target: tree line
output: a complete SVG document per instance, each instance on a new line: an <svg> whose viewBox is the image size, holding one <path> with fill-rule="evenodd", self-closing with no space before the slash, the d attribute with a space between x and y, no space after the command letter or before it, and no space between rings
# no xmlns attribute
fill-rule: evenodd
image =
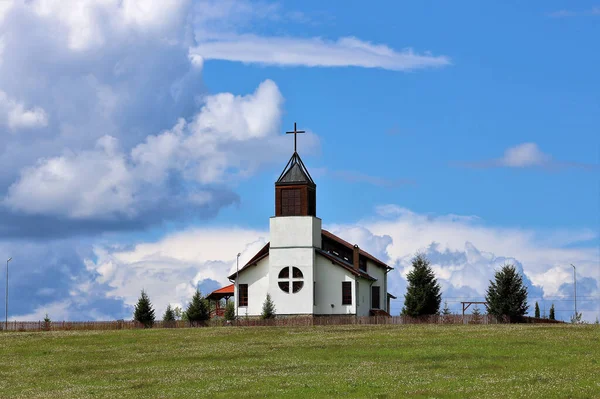
<svg viewBox="0 0 600 399"><path fill-rule="evenodd" d="M412 260L412 268L407 277L408 286L402 311L402 315L407 315L413 317L436 315L451 315L447 302L445 302L444 310L440 311L441 299L441 288L426 256L418 253ZM522 277L513 264L505 264L501 269L495 272L494 279L489 282L485 297L487 312L500 320L514 320L525 315L529 307L527 303L527 288L523 283ZM555 320L554 304L551 305L549 319ZM476 305L473 311L474 318L480 317L480 309ZM539 317L539 307L536 301L535 308L535 317Z"/></svg>
<svg viewBox="0 0 600 399"><path fill-rule="evenodd" d="M180 308L173 308L169 303L161 320L165 323L174 323L179 319L189 322L192 325L200 325L209 320L210 316L210 305L208 300L201 293L197 289L186 309L182 311ZM134 320L140 323L146 328L151 328L154 324L156 320L155 311L151 302L146 292L143 289L134 310ZM274 318L276 310L273 301L268 293L263 305L262 318L267 319ZM225 319L231 321L236 318L235 311L235 306L233 301L228 301L225 308L224 315Z"/></svg>

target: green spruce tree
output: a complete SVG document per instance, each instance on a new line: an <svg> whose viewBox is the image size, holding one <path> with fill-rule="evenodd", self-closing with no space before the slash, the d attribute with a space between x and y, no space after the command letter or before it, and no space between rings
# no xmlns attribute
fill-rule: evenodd
<svg viewBox="0 0 600 399"><path fill-rule="evenodd" d="M171 327L175 326L176 322L175 313L173 309L170 304L167 307L163 316L163 322L165 327Z"/></svg>
<svg viewBox="0 0 600 399"><path fill-rule="evenodd" d="M486 293L486 299L489 314L496 316L499 319L507 319L511 321L524 315L528 311L527 298L527 289L524 285L521 277L514 265L506 264L500 270L495 273L495 280L491 281Z"/></svg>
<svg viewBox="0 0 600 399"><path fill-rule="evenodd" d="M402 310L402 314L414 317L439 314L441 299L441 289L438 283L427 259L424 254L418 254L412 261L413 268L407 275L408 285L407 292L405 296L404 306Z"/></svg>
<svg viewBox="0 0 600 399"><path fill-rule="evenodd" d="M227 320L231 321L235 319L235 306L234 301L228 301L226 305L226 308L224 314L224 318Z"/></svg>
<svg viewBox="0 0 600 399"><path fill-rule="evenodd" d="M199 290L196 290L191 302L189 304L187 308L185 313L188 321L193 324L198 324L208 320L210 315L209 314L209 305L207 299L203 298Z"/></svg>
<svg viewBox="0 0 600 399"><path fill-rule="evenodd" d="M150 301L148 296L144 290L142 290L138 302L135 307L134 315L134 319L142 324L146 328L150 328L153 326L155 319L155 312Z"/></svg>
<svg viewBox="0 0 600 399"><path fill-rule="evenodd" d="M540 318L540 310L537 300L535 303L535 316L536 318Z"/></svg>
<svg viewBox="0 0 600 399"><path fill-rule="evenodd" d="M450 316L451 314L451 312L448 305L447 301L444 301L444 307L442 311L442 315L445 316Z"/></svg>
<svg viewBox="0 0 600 399"><path fill-rule="evenodd" d="M44 323L42 328L43 328L44 331L50 331L51 329L51 320L46 312L45 317L43 323Z"/></svg>
<svg viewBox="0 0 600 399"><path fill-rule="evenodd" d="M482 322L482 318L480 310L477 304L473 307L471 323L474 324L479 324Z"/></svg>
<svg viewBox="0 0 600 399"><path fill-rule="evenodd" d="M549 311L549 319L551 320L555 320L555 311L554 304L552 304Z"/></svg>
<svg viewBox="0 0 600 399"><path fill-rule="evenodd" d="M270 294L267 293L266 298L263 304L262 311L261 315L262 319L270 319L275 318L275 313L276 311L275 306L271 298Z"/></svg>

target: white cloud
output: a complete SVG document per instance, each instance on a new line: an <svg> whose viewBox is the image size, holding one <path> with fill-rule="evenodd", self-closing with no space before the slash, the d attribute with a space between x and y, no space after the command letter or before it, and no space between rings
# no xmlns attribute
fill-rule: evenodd
<svg viewBox="0 0 600 399"><path fill-rule="evenodd" d="M534 168L532 167L544 168L548 170L556 170L566 168L578 168L590 170L597 169L598 165L581 162L568 162L556 160L550 155L542 151L536 143L528 142L511 147L505 150L503 157L497 159L475 162L465 162L459 164L463 166L477 168L492 168L497 167L520 168Z"/></svg>
<svg viewBox="0 0 600 399"><path fill-rule="evenodd" d="M136 215L141 203L146 204L152 199L145 190L149 185L159 191L171 172L175 171L182 174L185 180L202 184L223 183L240 175L251 173L262 164L273 160L272 156L265 156L263 152L248 152L248 140L253 142L250 146L261 146L273 150L273 146L267 145L268 140L277 138L282 109L283 98L274 82L267 80L259 85L255 92L246 96L235 96L229 93L222 93L205 97L205 104L189 124L183 118L171 129L156 136L150 136L127 154L122 151L116 138L108 136L98 139L95 149L67 153L61 156L39 160L35 166L24 169L19 179L9 189L4 203L12 209L31 214L45 214L66 216L78 219L95 217L120 216L131 217ZM190 201L196 205L208 203L212 198L208 192L197 190L190 193Z"/></svg>
<svg viewBox="0 0 600 399"><path fill-rule="evenodd" d="M47 126L48 122L48 118L45 110L39 107L27 108L21 103L8 97L6 93L0 90L0 124L4 124L9 127L11 131L14 131L23 128L34 128Z"/></svg>
<svg viewBox="0 0 600 399"><path fill-rule="evenodd" d="M108 246L95 248L95 260L86 260L87 269L97 274L97 278L88 283L109 286L106 297L123 299L125 304L134 306L142 289L146 290L157 310L157 314L161 314L168 304L183 306L189 301L198 283L208 279L216 281L223 285L230 284L226 277L235 270L237 252L241 252L240 268L266 243L266 232L231 227L230 229L191 229L170 235L156 242L141 243L130 249Z"/></svg>
<svg viewBox="0 0 600 399"><path fill-rule="evenodd" d="M542 166L548 163L552 158L548 155L543 153L535 143L525 143L512 147L506 150L504 156L500 161L501 165L509 167L521 167Z"/></svg>
<svg viewBox="0 0 600 399"><path fill-rule="evenodd" d="M369 68L379 68L397 71L407 71L421 68L446 66L450 64L449 58L445 56L435 56L426 53L420 54L416 53L411 49L397 51L385 45L369 43L353 37L345 37L335 41L329 41L318 38L307 39L276 37L261 37L253 35L236 35L209 41L201 42L194 48L190 50L192 55L199 55L205 60L213 59L281 66L336 67L344 67L351 66Z"/></svg>

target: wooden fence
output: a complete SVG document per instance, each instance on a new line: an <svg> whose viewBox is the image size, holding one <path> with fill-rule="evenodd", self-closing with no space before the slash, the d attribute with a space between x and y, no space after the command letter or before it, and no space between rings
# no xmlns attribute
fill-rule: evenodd
<svg viewBox="0 0 600 399"><path fill-rule="evenodd" d="M265 320L258 318L249 318L241 317L237 320L230 322L220 318L215 318L205 322L193 323L185 321L166 322L158 321L154 323L153 328L174 328L238 326L243 327L275 326L288 327L341 325L393 325L416 324L496 324L500 323L495 317L487 314L476 317L470 315L436 315L416 318L407 316L395 316L391 317L379 316L358 317L354 316L297 316L281 317ZM42 321L30 322L10 321L6 327L4 323L0 323L0 330L15 331L62 331L139 329L144 328L141 323L134 321L116 320L118 321L76 321L72 322L62 321L46 323ZM512 322L525 323L563 323L560 321L529 317L524 317Z"/></svg>

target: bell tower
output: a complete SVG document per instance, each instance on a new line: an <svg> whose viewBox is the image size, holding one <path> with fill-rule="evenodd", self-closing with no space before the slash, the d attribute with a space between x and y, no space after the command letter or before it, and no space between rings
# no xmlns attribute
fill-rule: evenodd
<svg viewBox="0 0 600 399"><path fill-rule="evenodd" d="M303 131L297 131L295 122L294 127L294 131L285 133L294 134L294 152L275 184L275 216L316 216L316 186L304 164L296 150L296 134L305 132Z"/></svg>

